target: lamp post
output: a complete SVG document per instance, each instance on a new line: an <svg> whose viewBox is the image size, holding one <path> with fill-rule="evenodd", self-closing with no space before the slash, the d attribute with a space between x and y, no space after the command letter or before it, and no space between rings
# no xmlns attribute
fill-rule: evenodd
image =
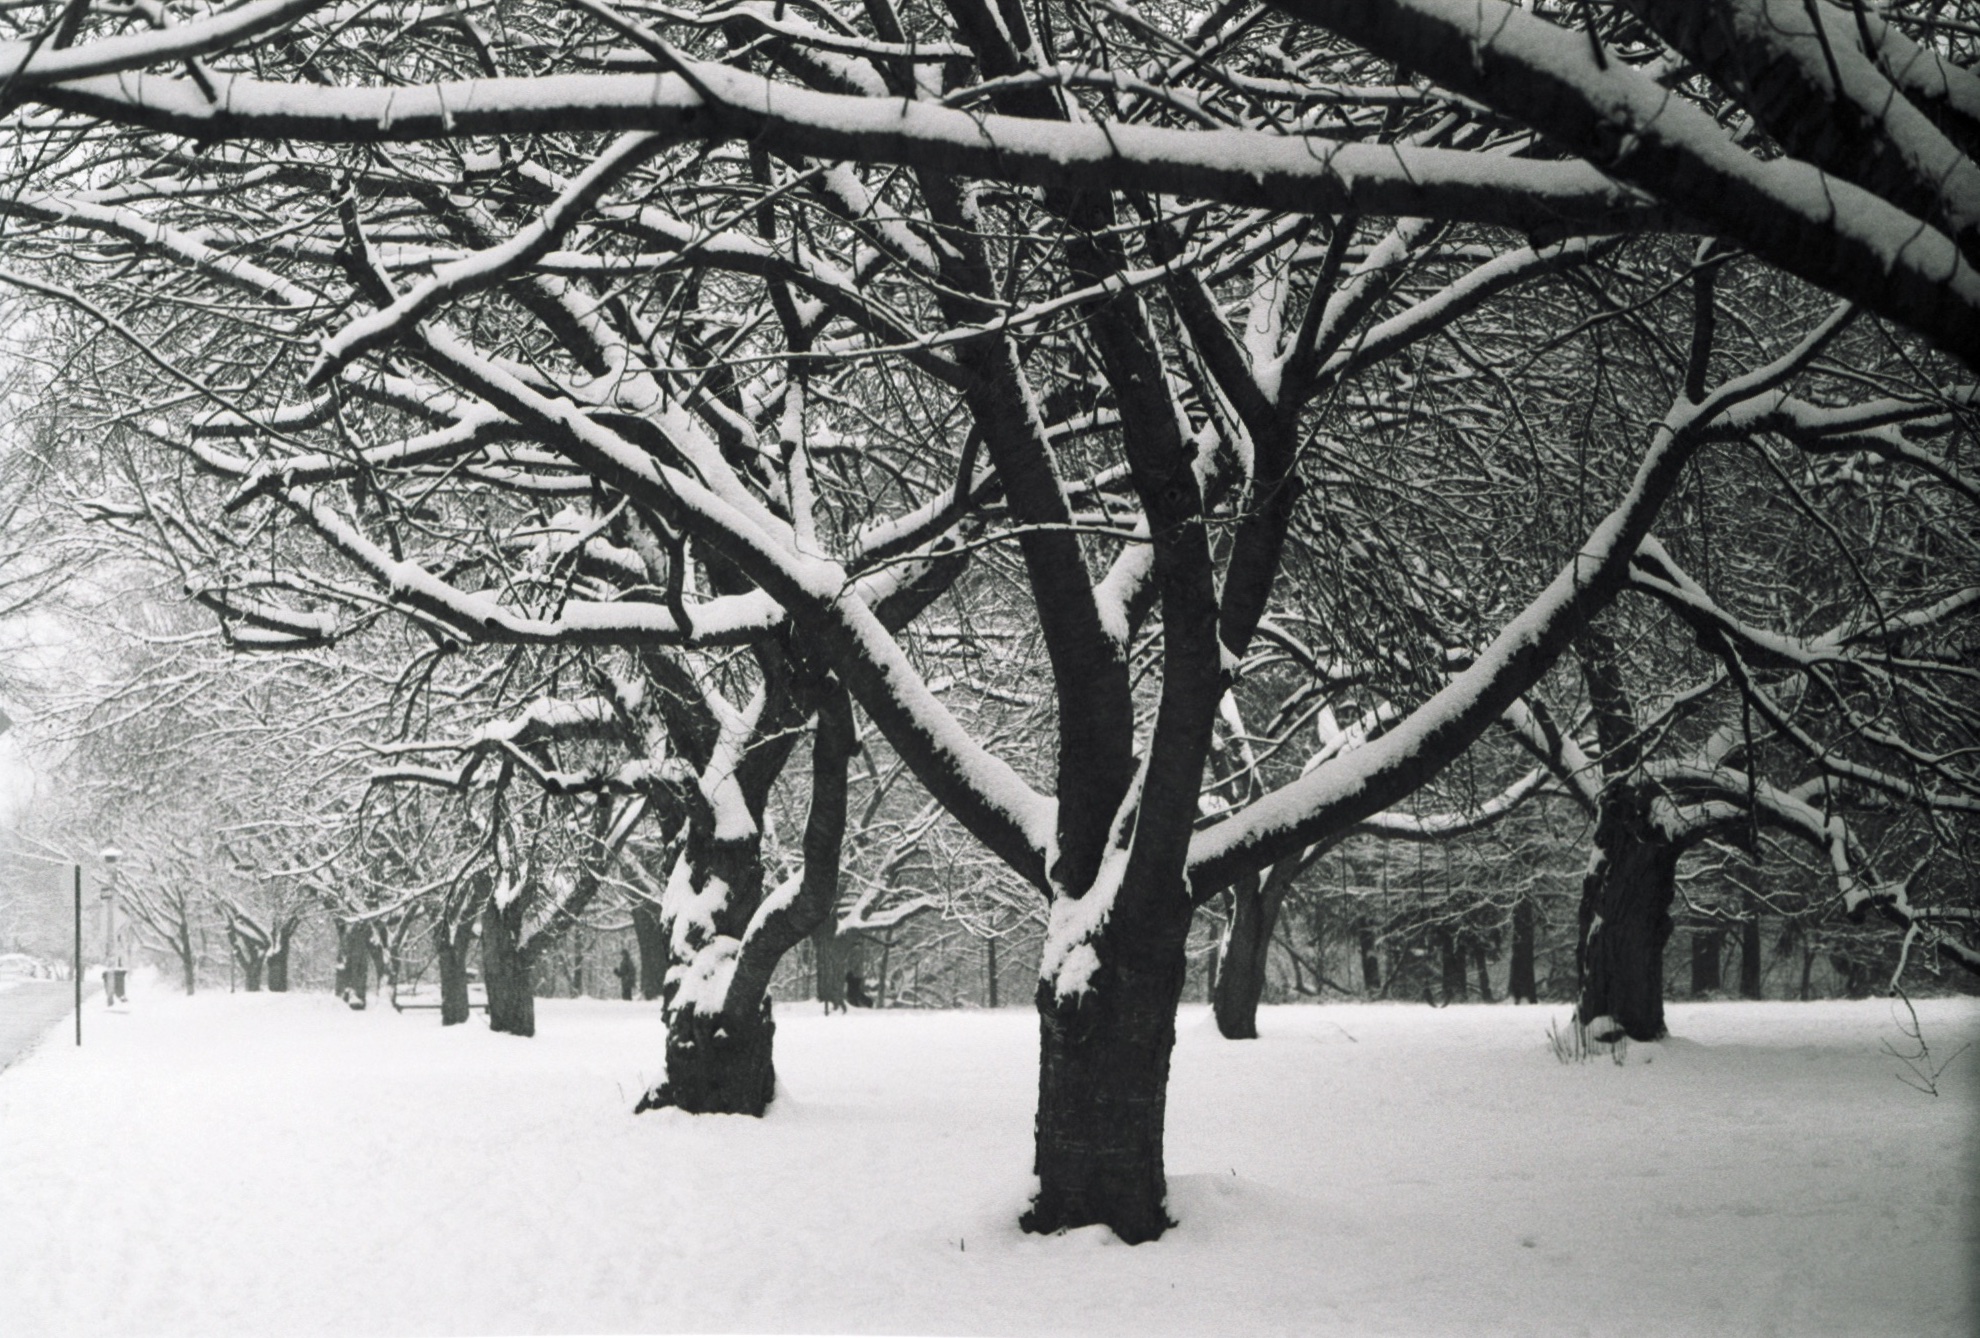
<svg viewBox="0 0 1980 1338"><path fill-rule="evenodd" d="M105 909L104 939L106 979L106 1005L112 1005L125 999L125 966L118 934L119 906L119 889L116 874L116 867L122 856L121 850L113 845L103 848L99 855L107 870L103 898Z"/></svg>

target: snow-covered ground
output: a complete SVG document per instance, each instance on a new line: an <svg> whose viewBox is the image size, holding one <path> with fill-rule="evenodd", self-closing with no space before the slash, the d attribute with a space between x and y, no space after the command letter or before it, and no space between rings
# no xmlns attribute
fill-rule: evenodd
<svg viewBox="0 0 1980 1338"><path fill-rule="evenodd" d="M1265 1010L1257 1043L1222 1042L1199 1007L1184 1013L1171 1090L1168 1153L1175 1230L1159 1243L1130 1249L1098 1229L1037 1239L1015 1229L1026 1197L1035 1036L1029 1012L816 1016L808 1006L780 1010L781 1096L768 1120L628 1114L658 1064L663 1032L653 1006L543 1001L534 1041L438 1026L434 1014L352 1013L324 996L175 996L153 986L118 1017L93 1008L84 1050L52 1042L0 1077L0 1332L39 1334L464 1334L731 1331L851 1334L1972 1334L1980 1047L1951 1065L1936 1098L1906 1087L1881 1043L1900 1041L1889 1002L1676 1005L1674 1040L1579 1066L1556 1062L1544 1031L1566 1008L1354 1006ZM1974 1001L1919 1005L1936 1056L1980 1034Z"/></svg>

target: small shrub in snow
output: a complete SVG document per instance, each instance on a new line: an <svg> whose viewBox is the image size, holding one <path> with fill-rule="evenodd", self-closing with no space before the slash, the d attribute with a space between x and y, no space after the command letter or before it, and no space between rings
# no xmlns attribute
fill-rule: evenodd
<svg viewBox="0 0 1980 1338"><path fill-rule="evenodd" d="M1893 1009L1893 1019L1904 1040L1903 1049L1886 1039L1882 1044L1884 1051L1904 1064L1908 1072L1893 1075L1908 1086L1934 1097L1939 1095L1938 1080L1948 1066L1970 1047L1970 1043L1964 1044L1943 1059L1934 1060L1922 1033L1922 1026L1908 997L1902 990L1894 989L1894 993L1905 1009L1905 1018L1899 1019Z"/></svg>
<svg viewBox="0 0 1980 1338"><path fill-rule="evenodd" d="M1617 1032L1613 1041L1607 1042L1591 1037L1591 1028L1581 1023L1577 1015L1570 1014L1568 1029L1562 1030L1558 1020L1550 1021L1547 1036L1550 1049L1558 1062L1564 1065L1586 1063L1606 1053L1618 1067L1626 1063L1627 1037ZM1602 1027L1604 1020L1599 1018L1594 1032L1598 1035L1613 1029Z"/></svg>

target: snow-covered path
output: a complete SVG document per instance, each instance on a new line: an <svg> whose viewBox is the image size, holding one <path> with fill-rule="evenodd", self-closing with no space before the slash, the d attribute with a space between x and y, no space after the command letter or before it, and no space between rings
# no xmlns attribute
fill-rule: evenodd
<svg viewBox="0 0 1980 1338"><path fill-rule="evenodd" d="M1175 1229L1160 1244L1128 1249L1098 1230L1030 1239L1013 1225L1026 1197L1036 1024L1027 1012L821 1016L784 1008L777 1043L784 1093L768 1120L627 1114L657 1065L663 1031L651 1006L544 1001L533 1042L438 1026L432 1014L351 1013L326 997L147 995L97 1025L85 1050L49 1045L0 1078L0 1325L8 1333L488 1334L704 1331L963 1334L1098 1333L1963 1334L1973 1332L1980 1048L1952 1064L1936 1098L1905 1088L1880 1043L1899 1040L1888 1002L1675 1006L1673 1042L1629 1048L1625 1063L1557 1064L1543 1037L1555 1008L1362 1006L1265 1010L1258 1043L1223 1043L1196 1007L1180 1023L1168 1141ZM1980 1004L1934 1000L1919 1007L1936 1054L1980 1033Z"/></svg>
<svg viewBox="0 0 1980 1338"><path fill-rule="evenodd" d="M21 1058L38 1042L43 1041L54 1020L68 1016L73 1009L73 982L32 979L0 979L0 1072Z"/></svg>

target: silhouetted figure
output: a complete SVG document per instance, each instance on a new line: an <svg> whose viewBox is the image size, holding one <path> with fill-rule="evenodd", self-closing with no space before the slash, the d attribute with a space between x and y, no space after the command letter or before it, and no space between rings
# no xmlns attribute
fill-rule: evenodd
<svg viewBox="0 0 1980 1338"><path fill-rule="evenodd" d="M855 972L848 972L846 978L846 1002L852 1006L868 1008L874 1007L874 1000L867 994L862 978Z"/></svg>
<svg viewBox="0 0 1980 1338"><path fill-rule="evenodd" d="M628 950L622 950L621 958L614 972L620 983L622 1000L631 1001L634 996L634 990L637 977L637 969Z"/></svg>

